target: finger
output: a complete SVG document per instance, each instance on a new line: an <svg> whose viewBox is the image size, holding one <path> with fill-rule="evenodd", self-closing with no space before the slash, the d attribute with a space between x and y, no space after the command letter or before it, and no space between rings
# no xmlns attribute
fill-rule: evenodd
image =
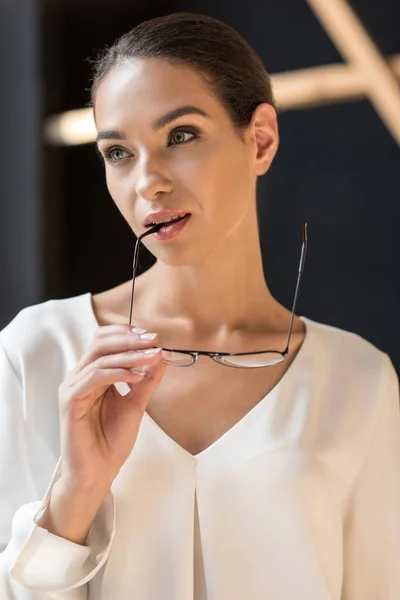
<svg viewBox="0 0 400 600"><path fill-rule="evenodd" d="M143 394L147 395L148 390L151 394L155 388L159 385L167 370L169 366L161 362L156 363L156 364L143 367L143 371L145 375L143 379L139 383L138 381L137 390L138 394Z"/></svg>
<svg viewBox="0 0 400 600"><path fill-rule="evenodd" d="M162 360L163 353L162 348L148 348L141 351L133 351L121 354L103 356L94 361L89 363L81 369L76 368L68 373L64 381L66 385L73 386L76 382L80 380L93 370L104 369L115 369L117 368L142 370L149 366L153 365Z"/></svg>
<svg viewBox="0 0 400 600"><path fill-rule="evenodd" d="M132 325L126 324L111 324L113 325L99 326L95 331L93 339L101 337L108 336L114 334L123 334L129 332L133 329L136 329L141 332L146 332L146 330L142 328L136 327L133 323Z"/></svg>
<svg viewBox="0 0 400 600"><path fill-rule="evenodd" d="M157 347L154 348L149 348L141 350L127 351L127 352L102 356L92 363L86 366L83 370L93 368L102 368L106 369L111 368L121 368L130 369L152 364L157 360L162 360L162 349Z"/></svg>
<svg viewBox="0 0 400 600"><path fill-rule="evenodd" d="M125 369L95 369L88 372L71 386L64 390L60 385L60 399L63 406L70 408L80 400L84 400L89 396L94 396L94 401L109 387L115 383L120 381L130 384L135 384L141 381L144 376L143 372L132 371Z"/></svg>
<svg viewBox="0 0 400 600"><path fill-rule="evenodd" d="M160 363L150 367L146 367L145 377L134 385L126 384L119 385L118 388L122 391L121 395L125 396L129 400L134 400L135 408L140 411L145 411L150 398L154 391L160 383L168 367L169 366L160 362ZM129 393L127 388L127 387L129 387Z"/></svg>
<svg viewBox="0 0 400 600"><path fill-rule="evenodd" d="M101 336L95 339L95 340L78 362L77 369L79 371L102 356L135 350L139 350L153 346L157 344L158 337L156 333L152 340L139 337L143 334L136 334L132 332L126 331L124 333L114 334L107 336Z"/></svg>
<svg viewBox="0 0 400 600"><path fill-rule="evenodd" d="M169 365L160 361L152 365L138 367L139 372L143 372L145 377L134 386L141 386L140 389L139 396L149 397L153 391L160 383ZM131 392L132 390L131 386L127 383L123 382L116 382L115 386L120 395L125 396Z"/></svg>

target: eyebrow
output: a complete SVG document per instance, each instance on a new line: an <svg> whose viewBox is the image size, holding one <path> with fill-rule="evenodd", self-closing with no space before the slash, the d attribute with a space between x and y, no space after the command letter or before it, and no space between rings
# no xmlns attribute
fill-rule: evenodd
<svg viewBox="0 0 400 600"><path fill-rule="evenodd" d="M152 125L152 129L155 131L161 129L173 121L183 116L191 114L196 114L208 118L211 116L202 109L192 105L185 105L177 108L158 118ZM96 142L106 139L115 139L126 140L127 138L125 134L117 130L105 130L98 133L96 140Z"/></svg>

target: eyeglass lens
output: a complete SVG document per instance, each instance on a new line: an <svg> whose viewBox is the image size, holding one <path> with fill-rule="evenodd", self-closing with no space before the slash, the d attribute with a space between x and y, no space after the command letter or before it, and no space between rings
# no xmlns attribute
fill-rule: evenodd
<svg viewBox="0 0 400 600"><path fill-rule="evenodd" d="M222 355L211 357L217 362L227 366L244 367L244 368L248 367L252 368L257 367L272 366L281 362L284 360L284 356L279 352L265 352L265 353L230 356ZM176 366L191 366L195 361L195 357L191 354L182 352L168 351L168 356L164 351L164 357L161 362L165 364Z"/></svg>

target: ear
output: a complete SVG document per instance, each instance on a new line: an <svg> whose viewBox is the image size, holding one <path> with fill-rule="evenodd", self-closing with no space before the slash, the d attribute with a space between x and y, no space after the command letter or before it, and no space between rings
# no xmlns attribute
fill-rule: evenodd
<svg viewBox="0 0 400 600"><path fill-rule="evenodd" d="M263 175L268 171L277 151L279 144L279 136L276 111L270 104L262 103L256 107L253 113L250 129L252 133L252 139L255 144L256 153L255 160L256 175Z"/></svg>

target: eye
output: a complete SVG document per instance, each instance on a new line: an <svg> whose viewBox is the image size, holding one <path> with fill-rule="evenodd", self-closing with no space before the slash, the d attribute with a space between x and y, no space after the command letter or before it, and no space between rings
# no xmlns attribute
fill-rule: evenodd
<svg viewBox="0 0 400 600"><path fill-rule="evenodd" d="M106 149L104 152L104 158L107 162L112 163L117 163L126 158L126 155L130 155L127 151L122 148L118 147L113 147ZM125 152L125 156L124 155Z"/></svg>
<svg viewBox="0 0 400 600"><path fill-rule="evenodd" d="M195 139L200 137L200 131L196 128L192 126L185 126L174 130L170 133L169 140L171 146L181 145L185 144ZM130 153L124 148L114 146L104 150L104 160L111 164L115 164L119 163L126 158L130 156ZM188 140L186 136L190 136Z"/></svg>
<svg viewBox="0 0 400 600"><path fill-rule="evenodd" d="M176 129L171 132L169 139L175 142L171 145L181 145L191 141L192 140L199 137L199 131L194 127L188 127ZM188 139L184 139L187 135L192 136Z"/></svg>

